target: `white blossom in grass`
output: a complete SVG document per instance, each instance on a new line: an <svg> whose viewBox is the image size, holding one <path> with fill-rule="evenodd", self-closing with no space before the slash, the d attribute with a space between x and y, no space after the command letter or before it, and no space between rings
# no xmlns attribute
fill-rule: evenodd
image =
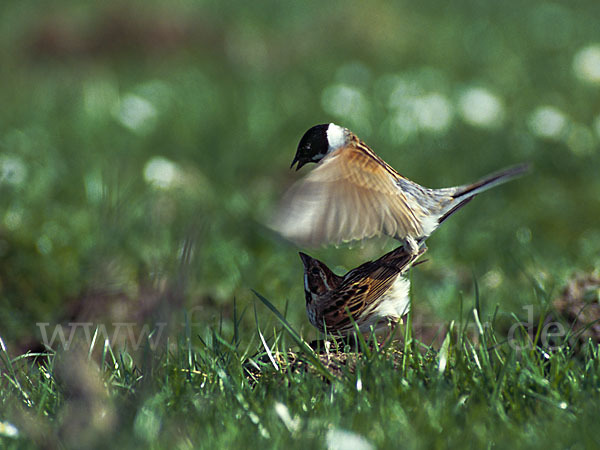
<svg viewBox="0 0 600 450"><path fill-rule="evenodd" d="M162 189L167 189L173 186L182 176L181 170L177 164L163 157L152 157L146 164L144 168L144 178L147 183L155 187Z"/></svg>
<svg viewBox="0 0 600 450"><path fill-rule="evenodd" d="M4 225L8 229L12 231L16 230L22 225L23 221L24 211L19 208L15 209L11 209L6 212L2 221Z"/></svg>
<svg viewBox="0 0 600 450"><path fill-rule="evenodd" d="M486 287L490 289L495 289L499 287L503 281L503 277L501 272L497 270L489 270L482 278L482 284Z"/></svg>
<svg viewBox="0 0 600 450"><path fill-rule="evenodd" d="M416 98L414 102L414 111L419 125L424 130L436 133L440 133L446 131L449 127L452 121L453 109L447 97L439 93L430 93Z"/></svg>
<svg viewBox="0 0 600 450"><path fill-rule="evenodd" d="M155 125L157 117L157 111L154 105L149 101L143 97L132 94L126 94L123 98L116 109L114 113L115 118L125 127L139 134L145 134L153 129Z"/></svg>
<svg viewBox="0 0 600 450"><path fill-rule="evenodd" d="M12 424L8 422L2 421L0 421L0 436L3 436L11 438L17 438L19 435L19 430Z"/></svg>
<svg viewBox="0 0 600 450"><path fill-rule="evenodd" d="M575 75L581 80L592 83L600 83L600 44L593 44L581 49L575 54L572 65Z"/></svg>
<svg viewBox="0 0 600 450"><path fill-rule="evenodd" d="M585 125L577 123L572 123L569 128L565 138L565 142L570 150L577 155L587 155L592 153L597 146L597 142L590 128Z"/></svg>
<svg viewBox="0 0 600 450"><path fill-rule="evenodd" d="M471 125L486 128L492 128L500 126L504 117L504 108L501 99L488 90L483 88L476 87L465 90L460 96L458 102L458 108L463 120Z"/></svg>
<svg viewBox="0 0 600 450"><path fill-rule="evenodd" d="M323 91L321 100L323 109L329 114L340 119L348 126L354 128L356 127L358 132L367 134L370 130L370 114L371 106L369 100L360 90L353 86L339 83L328 87Z"/></svg>
<svg viewBox="0 0 600 450"><path fill-rule="evenodd" d="M542 138L553 139L560 139L564 133L567 123L567 118L563 112L552 106L540 106L534 110L529 119L529 126L534 135Z"/></svg>
<svg viewBox="0 0 600 450"><path fill-rule="evenodd" d="M329 430L326 437L327 449L330 450L344 450L348 449L357 450L371 450L375 448L366 438L356 433L350 431L334 428Z"/></svg>
<svg viewBox="0 0 600 450"><path fill-rule="evenodd" d="M16 186L20 185L25 181L27 174L27 168L23 162L19 157L7 155L2 155L0 158L0 184L6 184Z"/></svg>

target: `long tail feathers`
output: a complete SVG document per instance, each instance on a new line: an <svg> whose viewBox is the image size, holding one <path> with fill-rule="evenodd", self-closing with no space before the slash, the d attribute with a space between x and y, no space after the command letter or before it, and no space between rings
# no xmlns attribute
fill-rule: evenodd
<svg viewBox="0 0 600 450"><path fill-rule="evenodd" d="M484 191L518 177L526 173L530 170L530 165L526 163L514 166L508 168L490 175L476 182L466 186L459 187L453 195L455 200L461 201L468 197L472 198L474 196Z"/></svg>
<svg viewBox="0 0 600 450"><path fill-rule="evenodd" d="M453 202L453 206L441 216L438 220L438 224L440 224L444 221L455 212L473 199L475 195L474 195L464 199L458 203L454 204Z"/></svg>
<svg viewBox="0 0 600 450"><path fill-rule="evenodd" d="M438 220L439 225L455 212L474 198L477 194L504 183L523 175L531 170L530 164L526 163L510 167L490 175L476 182L469 185L458 187L452 195L454 199L449 208Z"/></svg>

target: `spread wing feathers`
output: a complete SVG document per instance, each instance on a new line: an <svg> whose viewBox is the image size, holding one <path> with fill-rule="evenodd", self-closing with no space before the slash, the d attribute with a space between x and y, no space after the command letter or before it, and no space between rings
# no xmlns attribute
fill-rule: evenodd
<svg viewBox="0 0 600 450"><path fill-rule="evenodd" d="M421 237L423 220L427 213L412 196L408 196L397 185L398 181L412 183L398 175L386 164L382 165L377 159L366 152L353 146L349 146L337 150L327 157L303 179L297 182L285 195L274 223L272 227L289 239L302 245L316 246L328 243L339 243L379 236L383 234L402 239L407 236Z"/></svg>
<svg viewBox="0 0 600 450"><path fill-rule="evenodd" d="M417 254L410 254L402 247L395 249L374 262L368 262L349 272L336 292L339 300L323 310L323 317L326 327L343 333L350 331L354 326L348 316L348 311L357 323L368 323L370 317L376 310L379 305L379 301L384 294L389 291L400 275L410 268L411 263L426 251L424 245Z"/></svg>

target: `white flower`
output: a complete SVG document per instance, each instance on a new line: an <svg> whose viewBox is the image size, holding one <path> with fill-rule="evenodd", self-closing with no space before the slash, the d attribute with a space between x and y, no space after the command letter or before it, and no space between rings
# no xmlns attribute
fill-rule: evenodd
<svg viewBox="0 0 600 450"><path fill-rule="evenodd" d="M464 120L471 125L483 127L493 127L501 125L504 114L504 109L501 100L495 95L486 89L482 88L469 88L461 94L458 104L459 110Z"/></svg>

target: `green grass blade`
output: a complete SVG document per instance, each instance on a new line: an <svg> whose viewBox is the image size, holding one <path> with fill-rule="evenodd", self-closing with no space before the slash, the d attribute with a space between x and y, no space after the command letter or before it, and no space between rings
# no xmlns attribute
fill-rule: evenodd
<svg viewBox="0 0 600 450"><path fill-rule="evenodd" d="M335 378L324 365L319 358L302 338L292 327L272 303L259 293L253 290L252 291L262 303L270 309L283 327L296 343L318 372L332 382Z"/></svg>

